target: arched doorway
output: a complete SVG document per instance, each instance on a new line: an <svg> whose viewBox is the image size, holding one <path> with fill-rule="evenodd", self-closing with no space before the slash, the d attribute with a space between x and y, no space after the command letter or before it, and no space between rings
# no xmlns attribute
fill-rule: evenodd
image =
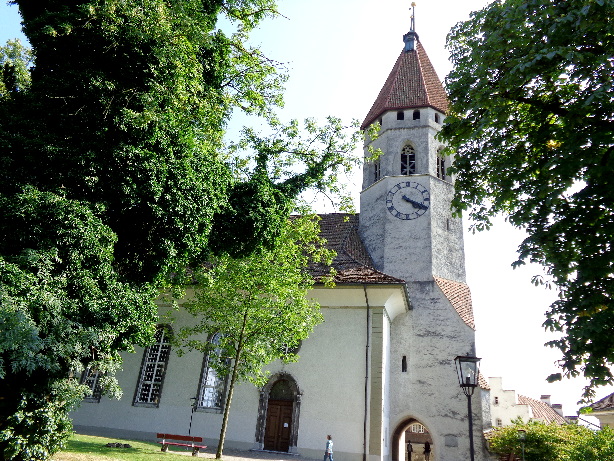
<svg viewBox="0 0 614 461"><path fill-rule="evenodd" d="M408 418L397 426L393 434L392 447L392 461L426 461L425 449L427 446L430 450L429 461L434 461L434 448L432 438L427 428L421 422L414 418ZM411 448L411 452L408 448L408 443Z"/></svg>
<svg viewBox="0 0 614 461"><path fill-rule="evenodd" d="M295 380L290 374L281 373L273 376L261 391L258 420L256 431L256 441L259 449L281 452L288 452L295 453L298 437L298 428L300 408L300 394Z"/></svg>

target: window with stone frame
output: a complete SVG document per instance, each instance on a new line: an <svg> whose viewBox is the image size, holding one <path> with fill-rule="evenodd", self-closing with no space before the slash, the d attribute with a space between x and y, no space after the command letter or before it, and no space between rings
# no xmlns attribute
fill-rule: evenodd
<svg viewBox="0 0 614 461"><path fill-rule="evenodd" d="M138 406L158 407L159 403L171 348L170 342L172 331L170 327L166 325L158 325L155 337L155 343L147 347L144 352L141 368L134 399L133 405Z"/></svg>
<svg viewBox="0 0 614 461"><path fill-rule="evenodd" d="M373 162L374 168L374 181L378 181L380 179L381 175L381 163L379 158Z"/></svg>
<svg viewBox="0 0 614 461"><path fill-rule="evenodd" d="M442 150L440 149L437 154L437 176L439 179L446 180L446 165L445 158L442 154Z"/></svg>
<svg viewBox="0 0 614 461"><path fill-rule="evenodd" d="M100 384L100 378L102 377L102 373L95 369L87 367L83 372L81 376L81 384L82 384L88 387L89 391L84 397L84 401L89 402L95 403L99 403L101 398L102 388Z"/></svg>
<svg viewBox="0 0 614 461"><path fill-rule="evenodd" d="M214 360L219 360L222 353L221 347L219 347L222 337L221 333L215 333L208 341L214 346L213 351L205 355L203 362L203 366L199 386L197 402L197 409L201 409L212 410L221 412L223 407L226 385L227 380L219 375L211 365Z"/></svg>
<svg viewBox="0 0 614 461"><path fill-rule="evenodd" d="M418 423L414 423L410 425L410 432L417 433L423 433L425 432L425 428L422 424Z"/></svg>
<svg viewBox="0 0 614 461"><path fill-rule="evenodd" d="M416 173L416 158L415 149L409 143L403 147L401 154L401 175L407 175Z"/></svg>

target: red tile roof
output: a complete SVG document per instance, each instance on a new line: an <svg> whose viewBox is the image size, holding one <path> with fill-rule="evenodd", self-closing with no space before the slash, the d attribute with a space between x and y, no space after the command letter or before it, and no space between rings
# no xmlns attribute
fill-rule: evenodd
<svg viewBox="0 0 614 461"><path fill-rule="evenodd" d="M522 395L518 395L518 404L527 405L530 407L533 415L533 419L537 419L547 423L554 422L558 424L566 424L567 420L555 411L551 406L544 402L527 397Z"/></svg>
<svg viewBox="0 0 614 461"><path fill-rule="evenodd" d="M446 297L450 302L464 322L470 327L475 330L475 326L470 289L468 285L464 283L445 279L434 276L435 281Z"/></svg>
<svg viewBox="0 0 614 461"><path fill-rule="evenodd" d="M320 235L327 240L327 247L338 253L331 265L337 272L333 282L343 284L361 284L365 283L372 284L395 284L404 283L403 280L385 274L375 269L371 259L358 234L358 215L343 213L320 214ZM320 280L329 273L330 267L320 264L309 267L316 280Z"/></svg>
<svg viewBox="0 0 614 461"><path fill-rule="evenodd" d="M386 111L424 107L431 107L444 113L448 111L448 103L447 96L442 84L437 75L433 66L419 40L416 44L416 50L402 51L378 96L361 126L364 130Z"/></svg>
<svg viewBox="0 0 614 461"><path fill-rule="evenodd" d="M592 404L589 406L595 411L614 410L614 393L611 394Z"/></svg>

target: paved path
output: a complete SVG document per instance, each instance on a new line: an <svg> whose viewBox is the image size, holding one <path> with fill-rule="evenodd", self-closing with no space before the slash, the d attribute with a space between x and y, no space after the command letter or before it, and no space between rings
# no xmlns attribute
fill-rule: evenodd
<svg viewBox="0 0 614 461"><path fill-rule="evenodd" d="M317 461L310 458L306 458L298 455L294 455L286 453L259 451L247 451L225 448L222 457L224 461L244 461L263 460L286 461ZM199 453L198 458L204 458L215 459L215 448L207 448ZM172 452L191 456L191 451L174 451Z"/></svg>

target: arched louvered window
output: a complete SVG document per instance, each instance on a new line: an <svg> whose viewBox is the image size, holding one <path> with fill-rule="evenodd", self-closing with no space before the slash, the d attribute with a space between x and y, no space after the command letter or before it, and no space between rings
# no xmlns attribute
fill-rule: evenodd
<svg viewBox="0 0 614 461"><path fill-rule="evenodd" d="M416 160L415 149L410 145L408 144L403 147L401 154L401 175L407 175L416 173Z"/></svg>
<svg viewBox="0 0 614 461"><path fill-rule="evenodd" d="M420 115L420 110L414 110L413 113L413 120L419 120L421 118Z"/></svg>
<svg viewBox="0 0 614 461"><path fill-rule="evenodd" d="M169 326L159 325L155 335L155 343L145 349L139 378L133 404L137 406L153 406L157 407L161 396L162 386L166 370L171 347L170 342L172 331Z"/></svg>
<svg viewBox="0 0 614 461"><path fill-rule="evenodd" d="M226 386L226 379L222 378L212 366L212 361L219 361L222 351L220 344L222 337L221 333L216 333L208 340L213 347L212 351L207 354L204 359L198 393L197 408L204 409L208 409L221 411L223 406Z"/></svg>

